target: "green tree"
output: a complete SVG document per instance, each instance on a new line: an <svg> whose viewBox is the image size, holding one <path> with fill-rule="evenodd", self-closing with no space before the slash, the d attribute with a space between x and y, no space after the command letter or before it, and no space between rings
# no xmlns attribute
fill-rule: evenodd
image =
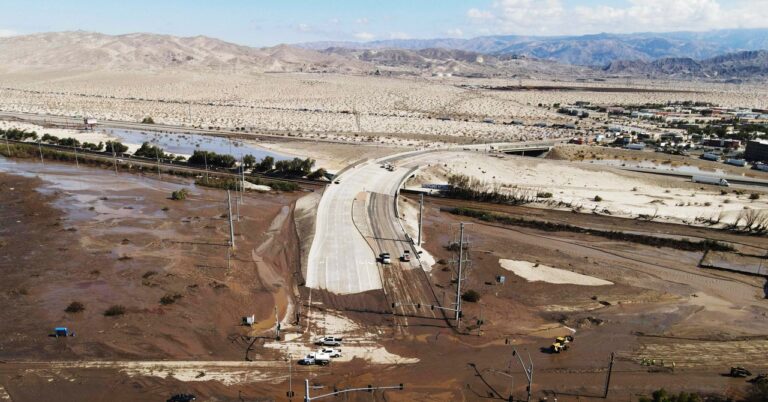
<svg viewBox="0 0 768 402"><path fill-rule="evenodd" d="M128 147L121 143L116 141L107 141L106 144L106 152L122 153L126 152L128 149Z"/></svg>
<svg viewBox="0 0 768 402"><path fill-rule="evenodd" d="M168 157L164 152L162 148L152 145L148 142L144 142L140 148L135 152L134 151L134 156L143 157L152 159L159 158L164 159Z"/></svg>
<svg viewBox="0 0 768 402"><path fill-rule="evenodd" d="M327 171L323 168L319 168L313 172L308 175L307 176L308 179L315 180L319 179L323 177L327 174Z"/></svg>
<svg viewBox="0 0 768 402"><path fill-rule="evenodd" d="M255 171L260 172L262 173L271 171L274 167L275 162L274 158L270 156L266 156L256 165L255 170Z"/></svg>
<svg viewBox="0 0 768 402"><path fill-rule="evenodd" d="M243 156L243 163L244 167L248 169L254 167L256 163L256 159L253 155L249 154Z"/></svg>

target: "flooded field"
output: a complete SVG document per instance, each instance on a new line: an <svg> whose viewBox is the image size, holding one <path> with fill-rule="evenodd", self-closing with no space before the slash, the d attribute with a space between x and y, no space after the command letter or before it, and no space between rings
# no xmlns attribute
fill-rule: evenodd
<svg viewBox="0 0 768 402"><path fill-rule="evenodd" d="M239 158L249 153L260 160L267 156L271 156L276 160L290 159L287 156L262 148L250 143L226 138L186 133L178 133L128 130L122 129L107 129L103 132L112 138L116 138L121 142L129 146L134 145L137 149L144 141L163 148L166 152L178 155L190 156L195 150L201 150L223 154L229 154Z"/></svg>
<svg viewBox="0 0 768 402"><path fill-rule="evenodd" d="M0 317L13 335L0 341L0 360L16 359L127 358L187 359L204 358L239 359L244 346L228 339L248 335L248 329L236 327L243 313L253 314L260 322L274 317L276 307L281 315L290 313L291 296L274 289L290 289L293 254L284 251L294 245L294 231L287 218L299 193L248 193L241 202L234 198L232 209L238 211L234 234L238 249L228 247L227 195L224 191L195 186L190 180L173 176L153 177L57 163L28 163L0 158L0 272L3 276L0 294L12 296L0 302ZM77 332L77 337L58 342L46 335L55 326L66 326ZM171 192L184 188L189 195L182 201L171 200ZM73 302L81 303L83 310L75 313L64 311ZM105 311L114 306L121 306L120 315L108 316Z"/></svg>

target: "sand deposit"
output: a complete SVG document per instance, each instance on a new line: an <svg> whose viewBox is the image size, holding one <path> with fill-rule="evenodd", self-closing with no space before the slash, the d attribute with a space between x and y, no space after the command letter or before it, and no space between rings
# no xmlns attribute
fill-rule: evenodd
<svg viewBox="0 0 768 402"><path fill-rule="evenodd" d="M711 221L717 221L721 224L734 223L744 209L768 210L768 203L764 197L754 200L749 200L749 194L722 193L718 186L695 185L689 182L645 174L625 172L614 168L567 162L508 156L494 157L487 154L466 153L442 153L430 155L431 163L419 172L416 179L408 183L408 187L417 188L426 183L446 183L449 175L462 174L474 177L500 187L501 191L524 191L534 194L541 192L552 193L551 198L541 199L533 205L549 208L556 206L587 212L633 217L643 217L672 222L702 225Z"/></svg>
<svg viewBox="0 0 768 402"><path fill-rule="evenodd" d="M360 327L358 323L340 314L327 311L320 311L315 309L309 312L309 329L302 335L288 334L283 341L279 342L270 341L265 343L264 347L281 351L286 358L300 359L309 353L317 351L321 347L314 344L315 339L324 336L335 336L342 337L344 342L341 348L342 356L334 359L335 362L349 362L356 358L366 360L374 364L411 364L419 362L419 358L410 358L391 353L377 342L381 337L382 333L378 331L374 333Z"/></svg>
<svg viewBox="0 0 768 402"><path fill-rule="evenodd" d="M572 284L586 286L597 286L612 285L613 282L608 281L594 277L580 274L562 269L555 268L531 262L501 259L499 261L502 268L511 271L516 275L522 277L530 282L537 282L539 281L556 284Z"/></svg>

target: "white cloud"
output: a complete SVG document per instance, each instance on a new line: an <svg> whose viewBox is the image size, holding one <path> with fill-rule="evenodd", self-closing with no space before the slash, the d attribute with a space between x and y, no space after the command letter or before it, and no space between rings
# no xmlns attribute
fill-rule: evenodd
<svg viewBox="0 0 768 402"><path fill-rule="evenodd" d="M410 35L404 32L391 32L389 35L390 39L410 39L411 37Z"/></svg>
<svg viewBox="0 0 768 402"><path fill-rule="evenodd" d="M461 29L457 28L453 29L450 29L445 32L446 35L450 37L463 37L464 33Z"/></svg>
<svg viewBox="0 0 768 402"><path fill-rule="evenodd" d="M369 23L369 19L366 17L362 17L355 20L355 21L357 24L366 25Z"/></svg>
<svg viewBox="0 0 768 402"><path fill-rule="evenodd" d="M613 32L620 33L654 31L681 31L685 30L700 31L715 29L768 27L768 0L629 0L621 6L611 5L580 6L563 0L496 0L490 9L484 10L473 8L468 10L467 15L470 21L497 34L578 34L602 32Z"/></svg>
<svg viewBox="0 0 768 402"><path fill-rule="evenodd" d="M303 32L309 32L311 31L311 27L307 24L303 23L301 23L296 26L296 27L298 31Z"/></svg>
<svg viewBox="0 0 768 402"><path fill-rule="evenodd" d="M18 35L18 32L8 29L0 29L0 37L7 37L14 36Z"/></svg>
<svg viewBox="0 0 768 402"><path fill-rule="evenodd" d="M484 11L476 8L472 8L468 10L467 15L470 19L477 21L484 21L496 19L495 18L494 14L489 11Z"/></svg>
<svg viewBox="0 0 768 402"><path fill-rule="evenodd" d="M340 23L340 19L336 18L332 18L328 20L329 23L335 25Z"/></svg>
<svg viewBox="0 0 768 402"><path fill-rule="evenodd" d="M367 41L372 40L376 36L371 33L367 32L359 32L354 34L354 37L359 40L362 40Z"/></svg>

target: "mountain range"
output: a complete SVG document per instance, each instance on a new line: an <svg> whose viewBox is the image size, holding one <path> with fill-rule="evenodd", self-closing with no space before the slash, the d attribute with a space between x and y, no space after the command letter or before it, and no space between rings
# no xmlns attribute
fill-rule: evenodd
<svg viewBox="0 0 768 402"><path fill-rule="evenodd" d="M32 68L54 69L59 68L89 68L135 70L148 70L172 68L199 69L246 69L257 72L327 71L336 72L358 72L371 69L368 64L331 53L323 53L308 49L285 45L263 48L253 48L203 36L187 37L141 33L114 35L80 31L46 33L0 38L0 67L6 70L16 70Z"/></svg>
<svg viewBox="0 0 768 402"><path fill-rule="evenodd" d="M348 74L427 75L453 75L469 77L498 77L511 78L550 77L595 78L613 76L638 76L720 80L762 78L768 77L768 50L738 50L743 47L768 47L768 29L703 33L604 35L536 39L517 37L488 37L465 40L441 39L422 41L402 40L359 44L347 43L317 43L301 47L288 45L260 48L249 47L203 36L187 37L142 33L115 35L79 31L46 33L0 38L0 72L70 69L90 69L136 71L150 71L171 69L255 72L323 72Z"/></svg>
<svg viewBox="0 0 768 402"><path fill-rule="evenodd" d="M663 58L680 58L705 59L724 54L750 50L759 50L768 49L768 29L736 29L702 32L640 33L628 34L604 34L573 36L485 36L468 39L445 38L441 39L406 39L363 42L313 42L296 45L308 49L322 50L330 48L367 49L399 49L418 50L432 48L453 49L499 56L514 55L556 61L561 63L588 66L603 66L618 60L637 60L647 62Z"/></svg>

